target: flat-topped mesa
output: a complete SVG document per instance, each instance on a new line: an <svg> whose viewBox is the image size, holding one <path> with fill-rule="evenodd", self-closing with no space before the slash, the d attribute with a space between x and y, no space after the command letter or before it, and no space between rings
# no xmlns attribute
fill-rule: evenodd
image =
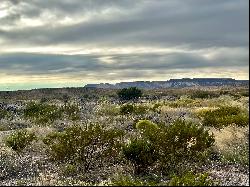
<svg viewBox="0 0 250 187"><path fill-rule="evenodd" d="M171 79L167 81L142 81L126 82L122 82L114 84L105 83L95 84L88 84L83 87L88 88L104 88L119 89L131 87L136 87L144 89L148 89L167 88L185 87L202 86L248 86L249 84L249 80L237 80L230 78L192 78L194 79L188 78L183 78L181 79Z"/></svg>

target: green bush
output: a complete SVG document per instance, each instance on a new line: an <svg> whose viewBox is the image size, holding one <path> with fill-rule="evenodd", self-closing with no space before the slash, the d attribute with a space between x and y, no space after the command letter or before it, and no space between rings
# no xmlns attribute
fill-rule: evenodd
<svg viewBox="0 0 250 187"><path fill-rule="evenodd" d="M51 133L46 136L43 141L49 148L49 152L52 159L60 161L65 161L66 163L77 164L83 167L84 171L88 170L92 167L97 167L105 161L112 161L119 156L120 151L121 147L121 140L123 136L123 131L116 129L106 129L102 126L97 124L95 125L91 124L84 127L77 125L69 127L62 132L57 132Z"/></svg>
<svg viewBox="0 0 250 187"><path fill-rule="evenodd" d="M120 108L121 107L112 104L108 104L104 103L105 104L102 104L100 109L98 110L98 114L108 116L115 116L120 114L121 113Z"/></svg>
<svg viewBox="0 0 250 187"><path fill-rule="evenodd" d="M117 93L120 99L123 100L130 100L137 99L142 96L142 91L139 89L135 87L131 87L129 88L125 88L121 90L120 89Z"/></svg>
<svg viewBox="0 0 250 187"><path fill-rule="evenodd" d="M125 104L121 106L120 109L120 114L124 115L129 114L141 115L146 114L149 109L147 106L138 105L138 106L131 104Z"/></svg>
<svg viewBox="0 0 250 187"><path fill-rule="evenodd" d="M136 128L141 130L145 130L144 131L148 129L157 129L158 128L157 124L154 123L148 120L139 120L136 125Z"/></svg>
<svg viewBox="0 0 250 187"><path fill-rule="evenodd" d="M194 160L200 156L209 148L214 144L214 136L209 134L203 127L198 125L191 122L187 122L182 120L177 120L172 124L161 129L161 130L157 135L156 143L161 154L161 162L167 164L172 164L173 161L179 162L183 159L188 160Z"/></svg>
<svg viewBox="0 0 250 187"><path fill-rule="evenodd" d="M193 99L198 98L205 99L212 98L216 98L220 96L220 94L216 92L202 90L198 90L192 93L191 94L191 98Z"/></svg>
<svg viewBox="0 0 250 187"><path fill-rule="evenodd" d="M122 105L120 108L120 112L122 115L131 114L133 113L135 109L134 105L130 104L124 104L126 105Z"/></svg>
<svg viewBox="0 0 250 187"><path fill-rule="evenodd" d="M208 174L207 173L195 174L192 172L188 172L182 176L176 176L176 175L172 177L168 185L171 186L214 186L215 184L212 180L208 178Z"/></svg>
<svg viewBox="0 0 250 187"><path fill-rule="evenodd" d="M146 141L142 139L131 139L130 142L123 147L123 153L126 159L127 159L133 163L135 174L137 175L141 173L146 171L148 167L152 165L157 159L157 153L153 144Z"/></svg>
<svg viewBox="0 0 250 187"><path fill-rule="evenodd" d="M154 113L155 112L159 111L159 109L164 105L160 103L155 103L151 109Z"/></svg>
<svg viewBox="0 0 250 187"><path fill-rule="evenodd" d="M218 109L210 111L206 111L203 116L203 125L207 126L211 126L219 128L223 128L224 127L232 124L236 124L238 126L247 126L249 123L249 115L245 112L240 109L241 108L228 106L223 106Z"/></svg>
<svg viewBox="0 0 250 187"><path fill-rule="evenodd" d="M30 119L36 123L40 124L53 123L55 120L63 118L64 115L67 119L74 121L80 119L80 110L77 105L74 105L66 104L60 108L55 105L51 105L44 103L36 103L32 102L28 104L24 110L24 116L26 119Z"/></svg>
<svg viewBox="0 0 250 187"><path fill-rule="evenodd" d="M22 151L24 148L31 144L32 141L36 140L36 135L33 133L31 133L26 130L19 130L10 135L5 139L5 142L8 147L10 147L14 150L18 152Z"/></svg>
<svg viewBox="0 0 250 187"><path fill-rule="evenodd" d="M26 119L30 119L39 124L44 124L53 122L56 120L61 118L62 116L62 111L60 111L60 109L54 105L50 105L42 103L39 103L37 104L33 102L32 102L28 104L24 110L24 116Z"/></svg>
<svg viewBox="0 0 250 187"><path fill-rule="evenodd" d="M183 161L190 161L190 163L196 163L200 162L208 156L207 153L208 151L214 143L214 136L209 134L202 126L195 124L191 122L187 122L182 120L177 120L171 124L155 124L147 120L141 120L136 124L136 128L138 131L140 139L133 140L125 147L124 152L125 157L133 163L137 171L144 169L151 165L155 163L160 163L160 170L164 170L173 171L179 167Z"/></svg>
<svg viewBox="0 0 250 187"><path fill-rule="evenodd" d="M191 122L187 122L182 120L177 120L172 124L160 124L156 125L148 121L140 121L137 125L140 134L143 139L151 144L154 148L159 162L161 166L160 170L166 170L168 171L177 169L177 166L184 161L190 160L190 163L194 162L202 161L202 158L207 156L206 153L209 148L214 144L214 137L207 132L209 131L200 126Z"/></svg>
<svg viewBox="0 0 250 187"><path fill-rule="evenodd" d="M136 129L138 129L144 138L146 138L152 142L155 143L155 142L157 138L157 134L160 133L160 129L157 124L154 123L148 120L139 120L136 124Z"/></svg>

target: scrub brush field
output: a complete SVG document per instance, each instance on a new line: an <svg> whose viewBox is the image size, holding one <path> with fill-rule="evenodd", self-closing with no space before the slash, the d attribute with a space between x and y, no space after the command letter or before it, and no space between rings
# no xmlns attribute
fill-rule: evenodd
<svg viewBox="0 0 250 187"><path fill-rule="evenodd" d="M9 92L0 92L0 185L67 185L136 186L194 186L233 185L240 186L249 184L249 93L248 88L240 87L217 87L141 90L135 87L121 90L80 88L49 89Z"/></svg>

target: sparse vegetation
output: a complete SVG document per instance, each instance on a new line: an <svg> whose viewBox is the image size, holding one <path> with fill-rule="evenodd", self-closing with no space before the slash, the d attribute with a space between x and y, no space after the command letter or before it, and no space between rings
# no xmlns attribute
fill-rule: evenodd
<svg viewBox="0 0 250 187"><path fill-rule="evenodd" d="M208 174L206 173L199 174L195 174L192 172L188 172L181 176L176 176L176 175L172 177L169 183L170 186L214 186L216 183L212 181L212 180L208 178Z"/></svg>
<svg viewBox="0 0 250 187"><path fill-rule="evenodd" d="M5 99L0 108L0 172L0 184L31 185L108 185L135 186L177 186L181 185L204 186L217 185L219 180L224 184L238 184L242 177L247 175L249 164L249 135L248 92L244 89L233 88L201 90L197 89L175 89L143 90L135 88L119 90L97 90L91 89L79 90L73 94L65 91L61 93L45 91L29 98L21 94L17 96L23 98L21 102L15 98ZM229 166L233 168L233 174L227 171ZM233 176L234 180L227 180Z"/></svg>
<svg viewBox="0 0 250 187"><path fill-rule="evenodd" d="M5 141L7 146L12 148L15 151L20 152L26 147L31 144L32 141L36 140L36 137L34 133L31 133L26 130L19 130L13 133L9 136L7 137Z"/></svg>
<svg viewBox="0 0 250 187"><path fill-rule="evenodd" d="M83 127L77 125L68 128L61 132L54 132L46 136L43 141L49 148L49 152L52 158L52 159L61 161L72 164L78 164L80 169L84 171L88 171L91 167L96 167L103 164L103 162L108 161L112 161L115 157L119 155L120 143L123 133L116 129L105 130L103 126L99 125L90 125Z"/></svg>
<svg viewBox="0 0 250 187"><path fill-rule="evenodd" d="M222 128L232 124L235 124L239 126L247 126L249 123L249 117L246 111L242 111L240 108L236 107L227 106L223 106L218 109L207 111L204 113L203 120L203 125L216 127L218 128Z"/></svg>

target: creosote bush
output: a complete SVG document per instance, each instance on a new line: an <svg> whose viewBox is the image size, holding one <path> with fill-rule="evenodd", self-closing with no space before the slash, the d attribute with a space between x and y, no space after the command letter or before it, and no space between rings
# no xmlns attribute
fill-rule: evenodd
<svg viewBox="0 0 250 187"><path fill-rule="evenodd" d="M203 125L207 126L211 126L219 128L222 128L232 124L236 124L238 126L247 126L249 123L249 115L244 111L237 107L227 106L223 106L218 109L207 111L203 114Z"/></svg>
<svg viewBox="0 0 250 187"><path fill-rule="evenodd" d="M60 119L62 116L62 111L60 111L58 107L54 105L50 105L43 103L36 103L32 102L28 104L24 110L24 116L26 119L30 119L39 124L45 124L50 122L54 122L56 119Z"/></svg>
<svg viewBox="0 0 250 187"><path fill-rule="evenodd" d="M151 141L151 142L155 143L157 138L157 134L159 133L160 129L157 124L154 123L148 120L139 120L136 124L136 126L135 124L137 130L139 130L143 138L147 138L146 139Z"/></svg>
<svg viewBox="0 0 250 187"><path fill-rule="evenodd" d="M110 162L114 161L119 155L121 147L121 140L123 136L123 131L116 129L106 129L102 126L97 124L91 124L83 127L76 125L67 128L62 132L56 132L48 134L44 139L43 142L48 146L50 155L52 159L72 164L77 164L80 166L82 166L84 171L88 171L90 168L95 167L101 166L105 161Z"/></svg>
<svg viewBox="0 0 250 187"><path fill-rule="evenodd" d="M189 161L189 163L197 163L202 160L202 157L206 156L206 151L214 145L214 136L209 134L203 127L198 125L191 122L187 122L182 120L176 120L174 123L168 126L163 126L157 136L156 142L160 157L160 161L162 169L168 172L172 170L178 170L178 165L184 161Z"/></svg>
<svg viewBox="0 0 250 187"><path fill-rule="evenodd" d="M147 113L147 112L151 109L146 106L140 105L128 104L130 103L126 104L125 104L120 107L120 114L125 115L129 114L142 115Z"/></svg>
<svg viewBox="0 0 250 187"><path fill-rule="evenodd" d="M24 110L24 116L26 119L30 119L36 123L39 124L53 123L54 121L58 119L63 119L61 118L65 117L70 120L75 121L80 119L80 111L77 105L75 105L65 104L64 106L60 107L59 107L55 105L51 105L44 103L36 103L32 102L28 104Z"/></svg>
<svg viewBox="0 0 250 187"><path fill-rule="evenodd" d="M19 130L15 132L8 136L5 140L6 145L14 150L18 152L22 151L24 148L31 144L31 142L37 139L36 135L33 133L29 132L26 130Z"/></svg>
<svg viewBox="0 0 250 187"><path fill-rule="evenodd" d="M123 89L118 91L117 94L121 100L132 100L137 99L142 96L142 91L139 89L135 87L132 87L128 88L123 88Z"/></svg>
<svg viewBox="0 0 250 187"><path fill-rule="evenodd" d="M125 157L133 163L135 167L135 173L139 174L142 170L145 170L151 165L157 161L161 165L161 169L166 170L174 169L173 168L184 160L188 160L191 162L196 162L200 158L205 155L206 156L205 152L214 144L214 137L207 132L203 127L198 125L191 122L187 122L182 120L177 120L172 124L168 125L164 124L155 124L147 120L141 120L136 124L136 128L140 135L140 139L132 139L129 144L125 146L123 150Z"/></svg>
<svg viewBox="0 0 250 187"><path fill-rule="evenodd" d="M146 171L146 169L154 163L157 159L157 153L155 148L153 144L143 139L131 139L130 142L123 147L123 153L126 159L130 160L132 162L134 167L135 175L141 174L141 173Z"/></svg>
<svg viewBox="0 0 250 187"><path fill-rule="evenodd" d="M135 109L134 105L130 104L124 104L126 105L122 105L120 108L120 112L122 115L131 114L133 113Z"/></svg>
<svg viewBox="0 0 250 187"><path fill-rule="evenodd" d="M191 94L191 98L193 99L198 98L205 99L212 98L216 98L220 96L220 94L216 92L201 90L197 90L192 93Z"/></svg>

